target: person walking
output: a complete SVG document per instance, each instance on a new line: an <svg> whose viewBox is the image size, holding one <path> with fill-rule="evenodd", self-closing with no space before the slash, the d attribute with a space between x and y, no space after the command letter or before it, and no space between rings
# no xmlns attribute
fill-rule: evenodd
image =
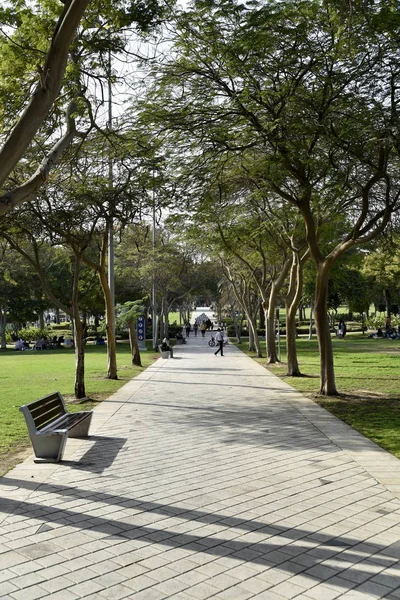
<svg viewBox="0 0 400 600"><path fill-rule="evenodd" d="M218 329L215 338L216 342L218 345L219 346L217 351L213 354L217 355L220 351L222 357L223 355L223 351L224 337L223 333L219 327Z"/></svg>
<svg viewBox="0 0 400 600"><path fill-rule="evenodd" d="M193 326L195 337L197 337L198 327L198 325L197 320L194 324L194 328Z"/></svg>
<svg viewBox="0 0 400 600"><path fill-rule="evenodd" d="M204 321L201 324L200 328L202 336L203 337L205 337L206 327L206 325Z"/></svg>

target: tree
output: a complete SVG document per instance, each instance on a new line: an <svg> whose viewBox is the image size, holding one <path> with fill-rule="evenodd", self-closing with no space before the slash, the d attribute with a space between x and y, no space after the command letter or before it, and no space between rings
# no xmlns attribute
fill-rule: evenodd
<svg viewBox="0 0 400 600"><path fill-rule="evenodd" d="M139 347L135 328L136 324L137 318L145 314L145 307L142 300L135 300L137 301L126 302L122 305L118 305L116 308L117 318L117 323L123 327L128 326L129 330L129 336L132 359L132 364L138 366L142 366Z"/></svg>
<svg viewBox="0 0 400 600"><path fill-rule="evenodd" d="M385 300L386 309L386 313L390 318L392 311L393 297L400 297L400 285L399 281L400 275L400 259L399 255L400 247L400 239L397 233L389 237L383 237L376 246L376 248L371 250L364 258L362 266L362 274L374 283L372 287L370 282L369 289L375 290L380 289Z"/></svg>
<svg viewBox="0 0 400 600"><path fill-rule="evenodd" d="M90 0L69 0L64 6L56 22L50 45L44 62L40 67L38 81L29 101L25 107L16 124L7 137L0 150L0 186L2 187L26 151L33 138L41 126L48 114L60 91L62 85L70 48L78 26L88 4ZM0 214L3 214L13 206L16 202L10 201L9 193L0 200ZM16 13L12 13L12 20L19 16ZM31 186L26 195L35 188Z"/></svg>
<svg viewBox="0 0 400 600"><path fill-rule="evenodd" d="M112 52L119 54L125 51L129 43L128 29L136 25L138 32L147 32L160 23L170 7L161 0L144 3L140 0L128 3L121 0L106 0L101 2L96 0L67 0L59 4L55 0L27 4L12 0L11 7L1 9L2 20L11 32L0 42L0 53L6 75L0 83L0 94L7 105L7 110L0 114L0 125L3 141L0 151L0 214L4 214L13 207L35 197L39 189L47 179L55 163L76 137L75 118L86 108L92 125L95 126L95 111L90 105L89 95L93 100L93 89L88 80L104 85L101 80L105 70L110 78L109 59ZM27 164L26 155L39 132L44 138L38 146L39 156L46 140L45 155L41 164L37 167L37 160L29 159L30 172L21 182L18 168L23 158ZM55 106L67 114L66 123L62 126L52 110ZM104 97L101 93L98 104L104 104ZM104 72L99 76L99 69Z"/></svg>
<svg viewBox="0 0 400 600"><path fill-rule="evenodd" d="M379 12L386 3L372 3L350 15L338 4L277 2L271 3L253 2L251 8L222 2L198 2L195 8L184 13L177 23L177 43L160 75L155 75L156 83L151 99L153 118L162 120L175 135L190 136L190 148L206 156L218 153L221 161L239 153L246 158L257 154L262 158L253 165L268 188L302 215L310 254L316 266L315 314L320 355L320 392L327 395L336 394L332 347L327 310L327 297L330 270L339 258L355 245L368 243L385 229L399 201L397 140L398 118L394 91L397 85L399 51L382 31L387 23ZM346 232L325 250L319 243L320 229L348 216ZM377 15L381 17L378 30L374 19Z"/></svg>

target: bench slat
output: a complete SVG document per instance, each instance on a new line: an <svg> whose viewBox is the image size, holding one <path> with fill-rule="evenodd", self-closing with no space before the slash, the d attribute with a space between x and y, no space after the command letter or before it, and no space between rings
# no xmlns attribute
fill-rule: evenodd
<svg viewBox="0 0 400 600"><path fill-rule="evenodd" d="M45 432L47 428L51 430L52 429L69 429L76 425L80 421L88 417L88 413L86 412L84 413L69 413L64 415L57 419L50 422L41 429L42 432Z"/></svg>
<svg viewBox="0 0 400 600"><path fill-rule="evenodd" d="M58 404L62 404L60 397L58 393L53 393L41 399L35 401L31 403L29 403L29 407L31 411L46 405L53 402L57 402Z"/></svg>
<svg viewBox="0 0 400 600"><path fill-rule="evenodd" d="M46 404L31 411L32 417L34 421L36 428L40 429L44 425L49 422L54 420L59 417L65 414L64 408L61 402L52 402Z"/></svg>

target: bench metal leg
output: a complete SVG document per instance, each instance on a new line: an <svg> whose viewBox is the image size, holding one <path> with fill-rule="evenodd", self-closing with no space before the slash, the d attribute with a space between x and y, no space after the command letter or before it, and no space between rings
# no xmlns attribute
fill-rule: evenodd
<svg viewBox="0 0 400 600"><path fill-rule="evenodd" d="M62 459L67 439L67 433L63 434L56 434L48 436L32 435L31 439L36 458L41 459L50 460L58 462Z"/></svg>
<svg viewBox="0 0 400 600"><path fill-rule="evenodd" d="M92 417L92 413L88 413L87 417L85 418L76 425L70 430L68 434L70 438L77 438L88 437L88 434L91 421Z"/></svg>

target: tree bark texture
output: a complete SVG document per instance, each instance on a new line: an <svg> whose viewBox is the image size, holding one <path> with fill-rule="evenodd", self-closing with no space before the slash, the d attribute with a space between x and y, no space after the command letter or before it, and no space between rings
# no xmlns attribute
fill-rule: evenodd
<svg viewBox="0 0 400 600"><path fill-rule="evenodd" d="M113 321L113 311L110 288L109 287L106 273L101 268L99 274L102 285L105 302L106 316L106 325L107 347L108 368L107 373L107 378L116 380L118 379L117 370L116 347L116 343L115 332L112 327Z"/></svg>
<svg viewBox="0 0 400 600"><path fill-rule="evenodd" d="M83 336L84 330L83 322L81 323L78 296L79 292L80 256L76 253L75 259L72 300L72 319L75 359L75 382L74 389L76 398L79 399L86 397L85 388L85 356Z"/></svg>
<svg viewBox="0 0 400 600"><path fill-rule="evenodd" d="M325 260L317 265L317 272L314 308L318 342L320 355L320 394L325 395L337 395L334 370L333 352L327 307L329 272L329 266Z"/></svg>
<svg viewBox="0 0 400 600"><path fill-rule="evenodd" d="M296 341L297 337L296 326L296 312L302 295L303 283L303 266L308 257L308 252L301 257L298 251L293 250L292 263L290 272L290 276L288 292L285 299L286 309L286 331L287 353L287 374L290 376L301 376L301 374L298 362Z"/></svg>
<svg viewBox="0 0 400 600"><path fill-rule="evenodd" d="M279 361L277 353L275 327L275 312L278 296L289 272L292 260L291 258L286 260L279 275L272 281L269 296L266 315L266 340L268 363L272 364ZM264 305L267 305L263 297Z"/></svg>
<svg viewBox="0 0 400 600"><path fill-rule="evenodd" d="M74 337L75 359L75 381L74 390L76 399L81 399L86 397L85 386L85 355L83 334L84 328L79 316L79 307L74 307Z"/></svg>
<svg viewBox="0 0 400 600"><path fill-rule="evenodd" d="M132 318L128 323L129 331L129 335L130 345L132 357L132 364L138 366L142 367L140 352L136 332L135 324Z"/></svg>
<svg viewBox="0 0 400 600"><path fill-rule="evenodd" d="M6 333L7 313L5 307L1 307L0 310L0 328L1 344L1 348L2 350L6 350L7 346L6 345Z"/></svg>

